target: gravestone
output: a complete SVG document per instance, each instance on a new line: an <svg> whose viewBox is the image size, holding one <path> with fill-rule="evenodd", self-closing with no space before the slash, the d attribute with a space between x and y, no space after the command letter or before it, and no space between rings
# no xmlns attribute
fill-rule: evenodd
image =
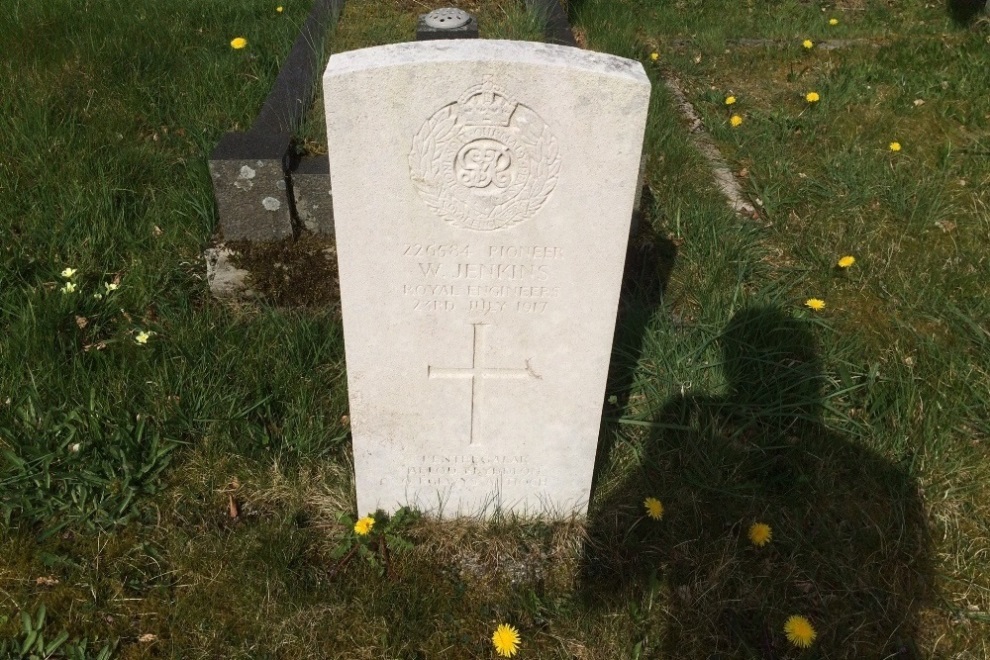
<svg viewBox="0 0 990 660"><path fill-rule="evenodd" d="M331 173L358 505L361 514L408 505L439 515L486 515L497 511L554 516L585 512L589 495L620 286L651 84L638 62L598 53L532 42L453 40L397 44L332 55L324 77Z"/></svg>

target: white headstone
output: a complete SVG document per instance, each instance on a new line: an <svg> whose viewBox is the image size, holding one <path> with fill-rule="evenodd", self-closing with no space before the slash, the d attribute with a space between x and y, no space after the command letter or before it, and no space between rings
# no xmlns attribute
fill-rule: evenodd
<svg viewBox="0 0 990 660"><path fill-rule="evenodd" d="M451 40L397 44L332 55L324 78L332 187L359 512L392 511L405 504L445 516L490 514L497 509L528 515L563 515L586 510L598 440L603 399L651 86L639 62L598 53L531 42Z"/></svg>

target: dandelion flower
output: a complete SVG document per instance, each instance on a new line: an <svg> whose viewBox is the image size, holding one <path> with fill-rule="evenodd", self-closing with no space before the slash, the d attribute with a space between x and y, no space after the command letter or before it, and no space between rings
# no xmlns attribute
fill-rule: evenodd
<svg viewBox="0 0 990 660"><path fill-rule="evenodd" d="M816 632L810 621L805 617L798 615L792 615L786 621L784 628L788 641L795 646L802 648L809 648L817 636Z"/></svg>
<svg viewBox="0 0 990 660"><path fill-rule="evenodd" d="M659 58L659 53L657 52L652 52L650 55L650 59L653 61L657 61Z"/></svg>
<svg viewBox="0 0 990 660"><path fill-rule="evenodd" d="M809 308L815 311L819 311L823 310L826 306L825 301L820 299L814 298L810 298L805 301L804 305Z"/></svg>
<svg viewBox="0 0 990 660"><path fill-rule="evenodd" d="M856 261L855 257L850 255L851 256L844 256L839 259L837 263L838 267L845 269L851 267Z"/></svg>
<svg viewBox="0 0 990 660"><path fill-rule="evenodd" d="M731 95L725 98L725 105L731 105L735 104L737 100L735 96Z"/></svg>
<svg viewBox="0 0 990 660"><path fill-rule="evenodd" d="M66 279L70 279L70 278L74 277L77 271L76 269L67 267L61 272L61 276Z"/></svg>
<svg viewBox="0 0 990 660"><path fill-rule="evenodd" d="M354 526L354 532L361 536L368 535L375 523L374 518L370 516L365 516L357 521Z"/></svg>
<svg viewBox="0 0 990 660"><path fill-rule="evenodd" d="M814 45L813 41L809 39L805 39L802 43L802 46L806 49L811 49L815 46Z"/></svg>
<svg viewBox="0 0 990 660"><path fill-rule="evenodd" d="M500 624L496 629L492 636L492 642L498 655L505 657L511 657L517 654L520 643L520 636L517 630L513 626L506 624Z"/></svg>
<svg viewBox="0 0 990 660"><path fill-rule="evenodd" d="M838 25L839 21L838 19L833 17L829 19L828 23L832 26Z"/></svg>
<svg viewBox="0 0 990 660"><path fill-rule="evenodd" d="M76 291L76 285L71 282L66 282L61 289L61 294L67 294L72 293Z"/></svg>
<svg viewBox="0 0 990 660"><path fill-rule="evenodd" d="M901 146L899 142L894 141L889 144L889 147L890 151L894 152L898 152L901 150Z"/></svg>
<svg viewBox="0 0 990 660"><path fill-rule="evenodd" d="M820 95L816 92L813 91L806 94L805 98L808 103L817 103L820 99Z"/></svg>
<svg viewBox="0 0 990 660"><path fill-rule="evenodd" d="M150 338L152 333L148 331L141 331L135 336L135 340L137 344L143 345L147 344Z"/></svg>
<svg viewBox="0 0 990 660"><path fill-rule="evenodd" d="M247 40L242 37L237 37L231 40L230 45L233 49L242 49L247 46Z"/></svg>
<svg viewBox="0 0 990 660"><path fill-rule="evenodd" d="M772 529L768 524L762 523L755 523L748 529L748 537L751 542L758 547L762 547L772 540Z"/></svg>
<svg viewBox="0 0 990 660"><path fill-rule="evenodd" d="M279 6L275 8L278 13L282 13L284 11L284 7L282 6Z"/></svg>
<svg viewBox="0 0 990 660"><path fill-rule="evenodd" d="M730 123L732 127L736 127L740 126L743 122L743 118L739 115L733 115L730 119Z"/></svg>
<svg viewBox="0 0 990 660"><path fill-rule="evenodd" d="M664 514L664 509L662 504L657 498L649 497L644 500L644 506L649 517L655 520L661 520Z"/></svg>

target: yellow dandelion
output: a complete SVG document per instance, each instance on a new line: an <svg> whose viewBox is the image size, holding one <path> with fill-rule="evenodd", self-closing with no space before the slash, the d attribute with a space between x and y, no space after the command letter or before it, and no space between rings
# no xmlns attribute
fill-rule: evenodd
<svg viewBox="0 0 990 660"><path fill-rule="evenodd" d="M854 264L856 260L854 256L848 255L840 258L837 263L838 267L845 269L850 267Z"/></svg>
<svg viewBox="0 0 990 660"><path fill-rule="evenodd" d="M74 277L77 272L77 269L66 267L61 273L61 277L68 279Z"/></svg>
<svg viewBox="0 0 990 660"><path fill-rule="evenodd" d="M370 516L365 516L357 521L354 526L355 533L359 535L368 535L375 523L375 520Z"/></svg>
<svg viewBox="0 0 990 660"><path fill-rule="evenodd" d="M802 43L802 46L806 49L811 49L815 46L813 41L809 39L805 39Z"/></svg>
<svg viewBox="0 0 990 660"><path fill-rule="evenodd" d="M838 19L833 17L829 19L828 23L832 26L838 25L839 21Z"/></svg>
<svg viewBox="0 0 990 660"><path fill-rule="evenodd" d="M284 7L282 6L279 6L275 8L278 13L282 13L284 11Z"/></svg>
<svg viewBox="0 0 990 660"><path fill-rule="evenodd" d="M901 146L899 142L894 141L889 144L889 147L890 151L894 152L898 152L901 150Z"/></svg>
<svg viewBox="0 0 990 660"><path fill-rule="evenodd" d="M817 92L811 91L806 94L805 98L808 103L815 103L820 100L820 96Z"/></svg>
<svg viewBox="0 0 990 660"><path fill-rule="evenodd" d="M517 630L513 626L506 624L500 624L496 629L492 636L492 642L498 655L505 657L511 657L517 654L520 643L520 636Z"/></svg>
<svg viewBox="0 0 990 660"><path fill-rule="evenodd" d="M810 621L805 617L798 615L792 615L786 621L784 628L788 641L795 646L802 648L806 648L810 647L817 636L816 632Z"/></svg>
<svg viewBox="0 0 990 660"><path fill-rule="evenodd" d="M143 345L147 344L150 338L152 333L148 331L141 331L135 336L135 340L137 344Z"/></svg>
<svg viewBox="0 0 990 660"><path fill-rule="evenodd" d="M735 104L737 100L735 96L731 95L725 98L725 105L731 105Z"/></svg>
<svg viewBox="0 0 990 660"><path fill-rule="evenodd" d="M762 547L772 540L772 529L768 524L762 523L755 523L748 529L748 537L751 542L758 547Z"/></svg>
<svg viewBox="0 0 990 660"><path fill-rule="evenodd" d="M661 502L657 498L649 497L644 500L644 506L649 517L655 520L661 520L664 514L664 508Z"/></svg>
<svg viewBox="0 0 990 660"><path fill-rule="evenodd" d="M67 294L75 292L77 288L75 284L71 282L65 283L61 289L61 294Z"/></svg>
<svg viewBox="0 0 990 660"><path fill-rule="evenodd" d="M733 115L730 119L730 123L732 127L736 127L740 126L743 122L743 118L739 115Z"/></svg>
<svg viewBox="0 0 990 660"><path fill-rule="evenodd" d="M650 55L650 59L653 61L657 61L659 58L659 53L657 52L652 52Z"/></svg>
<svg viewBox="0 0 990 660"><path fill-rule="evenodd" d="M247 40L242 37L237 37L231 40L230 45L233 49L242 49L247 46Z"/></svg>
<svg viewBox="0 0 990 660"><path fill-rule="evenodd" d="M814 298L810 298L805 301L804 305L809 308L815 311L819 311L823 310L826 306L825 301L820 299Z"/></svg>

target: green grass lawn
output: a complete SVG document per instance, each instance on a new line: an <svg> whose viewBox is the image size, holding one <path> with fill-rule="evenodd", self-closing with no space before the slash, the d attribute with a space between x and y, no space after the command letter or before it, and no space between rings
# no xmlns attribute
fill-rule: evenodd
<svg viewBox="0 0 990 660"><path fill-rule="evenodd" d="M641 60L655 84L646 143L648 198L630 251L590 516L583 522L378 520L391 552L355 538L342 333L338 311L221 304L209 298L201 254L217 226L206 158L222 133L251 125L310 4L245 0L225 3L14 0L0 18L0 403L0 657L28 657L25 640L38 627L55 657L176 658L493 658L491 635L500 622L518 628L526 658L984 658L990 651L990 205L990 25L954 25L941 3L569 0L570 17L587 47ZM328 42L329 52L411 38L416 16L437 3L351 0ZM741 219L727 207L664 81L676 79L759 213ZM538 38L531 19L517 2L474 3L485 37ZM793 614L808 618L817 635L807 650L789 644L783 626ZM772 540L757 547L748 535L758 521L771 526ZM299 138L320 142L316 108ZM660 521L646 515L647 496L664 504Z"/></svg>

